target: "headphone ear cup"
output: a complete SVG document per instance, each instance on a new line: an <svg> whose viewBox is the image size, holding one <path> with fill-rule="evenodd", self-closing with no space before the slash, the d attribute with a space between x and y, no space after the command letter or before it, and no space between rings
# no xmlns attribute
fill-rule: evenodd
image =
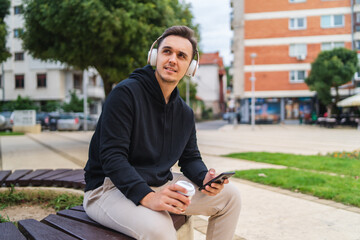
<svg viewBox="0 0 360 240"><path fill-rule="evenodd" d="M148 63L152 66L156 66L157 54L157 49L153 49L149 51L148 56Z"/></svg>
<svg viewBox="0 0 360 240"><path fill-rule="evenodd" d="M192 77L194 76L197 69L197 62L196 60L192 60L191 64L189 66L187 71L185 75L189 76L189 77L193 76Z"/></svg>

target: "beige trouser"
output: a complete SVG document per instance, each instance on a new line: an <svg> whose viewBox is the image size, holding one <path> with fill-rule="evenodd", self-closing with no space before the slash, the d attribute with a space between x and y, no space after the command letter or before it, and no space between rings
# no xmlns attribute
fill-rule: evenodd
<svg viewBox="0 0 360 240"><path fill-rule="evenodd" d="M154 211L141 205L137 206L123 195L113 184L109 178L105 178L103 185L95 189L85 193L83 205L89 217L103 225L137 239L145 240L169 240L176 239L176 231L169 213L165 211ZM232 240L238 220L241 205L239 191L231 183L225 185L224 189L217 196L208 196L197 190L195 195L191 198L191 203L186 210L185 215L201 215L210 216L207 231L207 240ZM160 187L151 187L155 191L160 191L163 187L181 180L192 182L181 174L174 173L174 179ZM194 184L197 189L198 187Z"/></svg>

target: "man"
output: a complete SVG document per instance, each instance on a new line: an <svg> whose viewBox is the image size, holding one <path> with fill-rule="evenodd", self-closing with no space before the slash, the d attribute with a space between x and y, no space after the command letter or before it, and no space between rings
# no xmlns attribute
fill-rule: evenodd
<svg viewBox="0 0 360 240"><path fill-rule="evenodd" d="M150 65L134 71L128 78L117 85L108 96L89 148L89 159L85 168L86 186L83 205L88 215L96 221L108 227L124 233L137 239L162 240L176 239L176 233L169 213L210 216L207 234L207 239L232 239L236 226L240 210L240 198L237 189L226 181L222 184L213 184L200 192L198 189L191 200L177 191L186 192L186 189L174 184L179 180L191 181L195 186L201 186L215 177L215 170L206 168L197 147L195 125L193 112L180 97L176 86L186 73L197 51L196 47L197 43L192 30L185 26L175 26L166 30L158 40L158 50L150 49L155 52L156 68L155 72ZM171 168L178 160L183 174L171 173ZM187 74L193 74L194 70Z"/></svg>

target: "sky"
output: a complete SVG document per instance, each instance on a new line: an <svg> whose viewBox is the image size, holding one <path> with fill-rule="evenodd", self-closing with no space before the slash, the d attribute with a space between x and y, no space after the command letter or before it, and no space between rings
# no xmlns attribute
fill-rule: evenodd
<svg viewBox="0 0 360 240"><path fill-rule="evenodd" d="M215 52L219 51L222 58L223 56L224 64L225 66L229 66L233 58L230 48L230 43L233 33L230 28L230 14L231 10L230 5L230 0L183 0L187 3L191 3L192 7L191 8L194 18L194 22L200 25L200 33L201 37L200 46L202 52L206 53Z"/></svg>

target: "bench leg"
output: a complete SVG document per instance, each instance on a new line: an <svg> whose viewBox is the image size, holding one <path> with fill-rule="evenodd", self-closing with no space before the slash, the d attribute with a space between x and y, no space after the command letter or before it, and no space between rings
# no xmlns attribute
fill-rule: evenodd
<svg viewBox="0 0 360 240"><path fill-rule="evenodd" d="M180 240L194 240L193 220L193 217L190 217L185 224L182 225L177 231L177 239Z"/></svg>

